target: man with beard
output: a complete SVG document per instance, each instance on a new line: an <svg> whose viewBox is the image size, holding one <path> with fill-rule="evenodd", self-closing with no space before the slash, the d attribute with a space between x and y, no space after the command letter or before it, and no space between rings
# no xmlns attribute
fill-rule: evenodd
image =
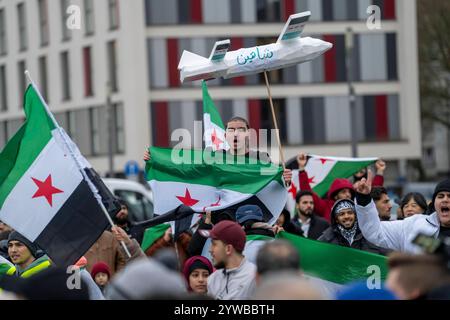
<svg viewBox="0 0 450 320"><path fill-rule="evenodd" d="M321 241L366 251L378 254L386 255L390 251L376 246L365 239L359 228L357 220L355 205L352 200L344 199L336 201L336 202L331 211L331 225L323 234L318 240Z"/></svg>
<svg viewBox="0 0 450 320"><path fill-rule="evenodd" d="M375 203L379 216L380 220L383 221L390 221L391 217L391 213L392 205L386 189L383 187L376 186L378 187L373 187L370 194Z"/></svg>
<svg viewBox="0 0 450 320"><path fill-rule="evenodd" d="M313 192L305 190L297 193L296 198L296 213L292 221L295 224L301 227L304 236L311 239L317 240L322 234L329 226L329 223L324 219L318 216L314 212L314 203Z"/></svg>
<svg viewBox="0 0 450 320"><path fill-rule="evenodd" d="M212 244L209 250L214 266L217 270L208 277L208 294L219 300L237 300L248 299L252 294L254 290L255 284L256 266L247 260L242 253L246 243L246 237L245 233L240 225L232 221L226 220L220 222L214 226L212 230L201 230L200 233L204 236L212 239Z"/></svg>
<svg viewBox="0 0 450 320"><path fill-rule="evenodd" d="M116 225L123 229L130 237L134 239L140 244L142 243L143 236L145 229L139 227L135 227L132 222L129 221L128 216L129 216L128 207L127 203L122 199L118 199L118 203L119 202L121 206L121 210L116 214L113 220L114 220L115 225Z"/></svg>

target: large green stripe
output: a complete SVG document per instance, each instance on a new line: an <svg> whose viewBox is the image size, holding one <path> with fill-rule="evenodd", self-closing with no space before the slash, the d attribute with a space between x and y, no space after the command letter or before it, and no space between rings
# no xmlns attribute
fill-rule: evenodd
<svg viewBox="0 0 450 320"><path fill-rule="evenodd" d="M225 129L225 128L220 115L216 107L215 106L213 101L209 94L207 86L205 81L202 81L203 103L203 112L206 113L210 114L211 121L215 124L223 129Z"/></svg>
<svg viewBox="0 0 450 320"><path fill-rule="evenodd" d="M3 206L4 201L20 179L35 160L52 137L51 132L55 127L49 118L41 101L37 93L31 85L26 90L24 101L24 106L26 117L25 123L8 143L0 155L0 207Z"/></svg>
<svg viewBox="0 0 450 320"><path fill-rule="evenodd" d="M168 182L176 182L203 185L249 194L255 194L265 187L272 181L277 181L282 187L282 168L271 163L265 164L259 162L256 164L242 163L244 164L236 163L236 159L250 161L239 156L238 158L223 152L214 153L206 150L178 150L166 148L150 147L151 160L147 162L146 169L146 179L149 181L154 180ZM223 163L212 163L208 161L198 161L213 156L221 157ZM181 159L185 159L184 163L178 164L174 163L172 157L172 150ZM269 174L262 174L265 170L271 170ZM195 163L196 159L199 164Z"/></svg>
<svg viewBox="0 0 450 320"><path fill-rule="evenodd" d="M334 180L337 178L348 178L362 169L374 163L377 160L372 160L368 161L363 161L359 162L353 161L338 161L325 178L318 184L313 188L314 192L315 192L321 197L325 196Z"/></svg>
<svg viewBox="0 0 450 320"><path fill-rule="evenodd" d="M293 244L297 249L300 255L300 259L301 267L305 273L334 283L345 284L354 281L366 279L373 274L367 271L369 266L379 266L381 273L381 280L385 280L387 273L387 258L383 256L364 251L326 243L301 237L285 232L280 232L276 237L287 240Z"/></svg>

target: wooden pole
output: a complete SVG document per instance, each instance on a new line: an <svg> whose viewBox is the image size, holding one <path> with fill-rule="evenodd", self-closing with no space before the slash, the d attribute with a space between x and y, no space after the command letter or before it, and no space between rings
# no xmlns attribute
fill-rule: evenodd
<svg viewBox="0 0 450 320"><path fill-rule="evenodd" d="M274 125L276 130L276 134L279 150L281 163L284 171L285 169L286 171L284 155L280 137L279 130L278 126L272 98L270 87L267 74L267 71L264 71L264 73L265 81L268 93L271 110Z"/></svg>

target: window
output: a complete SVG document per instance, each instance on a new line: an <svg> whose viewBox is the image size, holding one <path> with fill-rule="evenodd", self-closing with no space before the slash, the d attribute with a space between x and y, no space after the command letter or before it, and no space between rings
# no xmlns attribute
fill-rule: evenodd
<svg viewBox="0 0 450 320"><path fill-rule="evenodd" d="M72 138L79 148L81 153L86 156L92 155L91 141L91 137L90 113L90 109L81 109L69 113L68 126L68 132Z"/></svg>
<svg viewBox="0 0 450 320"><path fill-rule="evenodd" d="M61 71L62 93L62 97L63 101L71 100L70 99L71 95L70 84L70 70L69 57L69 53L70 52L66 51L61 53L60 57L61 65Z"/></svg>
<svg viewBox="0 0 450 320"><path fill-rule="evenodd" d="M3 65L1 66L0 67L0 109L1 111L5 111L8 109L7 102L7 88L6 71L6 67L7 66Z"/></svg>
<svg viewBox="0 0 450 320"><path fill-rule="evenodd" d="M26 62L22 60L18 62L18 87L19 101L21 106L23 107L23 98L27 83L26 82L26 77L24 72L26 71Z"/></svg>
<svg viewBox="0 0 450 320"><path fill-rule="evenodd" d="M24 122L24 119L13 119L15 120L10 120L6 122L6 128L7 140L11 139L17 132Z"/></svg>
<svg viewBox="0 0 450 320"><path fill-rule="evenodd" d="M5 9L0 9L0 55L5 55L7 52L7 39L6 26Z"/></svg>
<svg viewBox="0 0 450 320"><path fill-rule="evenodd" d="M123 108L122 104L113 104L110 111L106 106L96 107L89 108L90 141L91 151L91 155L98 156L107 155L109 151L109 112L111 112L111 122L112 126L113 140L111 144L113 148L112 152L115 154L124 152L125 148L124 131Z"/></svg>
<svg viewBox="0 0 450 320"><path fill-rule="evenodd" d="M98 108L90 108L89 111L90 126L91 132L90 137L91 135L91 154L94 155L100 155L101 153L101 145L99 127L100 120L99 117L99 112Z"/></svg>
<svg viewBox="0 0 450 320"><path fill-rule="evenodd" d="M65 41L70 40L72 35L71 32L72 31L68 28L67 27L67 9L69 6L69 1L67 0L62 0L60 1L61 9L61 18L62 36L62 40Z"/></svg>
<svg viewBox="0 0 450 320"><path fill-rule="evenodd" d="M48 14L48 6L47 0L38 0L39 17L40 31L41 42L41 46L45 46L48 45L49 41L49 35Z"/></svg>
<svg viewBox="0 0 450 320"><path fill-rule="evenodd" d="M39 88L41 91L43 97L47 102L48 100L48 88L47 69L47 57L43 56L39 58Z"/></svg>
<svg viewBox="0 0 450 320"><path fill-rule="evenodd" d="M27 41L26 24L26 20L25 3L19 3L17 6L18 23L19 35L19 47L20 51L23 51L27 49Z"/></svg>
<svg viewBox="0 0 450 320"><path fill-rule="evenodd" d="M257 2L257 16L258 22L280 22L281 20L281 15L280 0L256 0Z"/></svg>
<svg viewBox="0 0 450 320"><path fill-rule="evenodd" d="M0 151L3 150L3 149L7 142L6 121L0 121Z"/></svg>
<svg viewBox="0 0 450 320"><path fill-rule="evenodd" d="M124 118L124 110L123 105L118 104L114 104L114 120L116 137L115 142L116 140L116 148L115 153L124 153L125 151L125 139Z"/></svg>
<svg viewBox="0 0 450 320"><path fill-rule="evenodd" d="M48 102L48 89L47 60L45 56L43 56L39 58L39 69L40 81L39 86L40 84L40 89L44 99Z"/></svg>
<svg viewBox="0 0 450 320"><path fill-rule="evenodd" d="M114 30L119 28L119 7L118 0L108 0L109 23L109 26L111 30Z"/></svg>
<svg viewBox="0 0 450 320"><path fill-rule="evenodd" d="M84 0L84 4L85 22L85 28L86 35L90 35L94 34L95 26L94 11L93 0Z"/></svg>
<svg viewBox="0 0 450 320"><path fill-rule="evenodd" d="M117 92L118 90L117 77L117 70L116 49L116 42L114 41L109 41L107 45L107 54L108 70L108 74L109 82L112 92Z"/></svg>
<svg viewBox="0 0 450 320"><path fill-rule="evenodd" d="M85 97L89 97L94 95L92 74L91 47L87 47L83 48L83 53L84 73L84 77Z"/></svg>

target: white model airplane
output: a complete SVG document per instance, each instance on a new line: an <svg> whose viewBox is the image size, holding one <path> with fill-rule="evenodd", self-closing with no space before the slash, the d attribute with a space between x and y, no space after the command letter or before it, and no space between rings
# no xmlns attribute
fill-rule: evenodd
<svg viewBox="0 0 450 320"><path fill-rule="evenodd" d="M298 13L290 16L281 33L276 43L248 48L243 48L236 51L228 52L230 45L230 40L225 40L216 42L209 59L185 50L182 55L178 67L181 82L205 79L206 80L223 77L225 79L279 69L291 66L312 60L321 55L332 48L332 44L318 39L308 37L300 38L305 25L311 16L311 11L306 12Z"/></svg>

